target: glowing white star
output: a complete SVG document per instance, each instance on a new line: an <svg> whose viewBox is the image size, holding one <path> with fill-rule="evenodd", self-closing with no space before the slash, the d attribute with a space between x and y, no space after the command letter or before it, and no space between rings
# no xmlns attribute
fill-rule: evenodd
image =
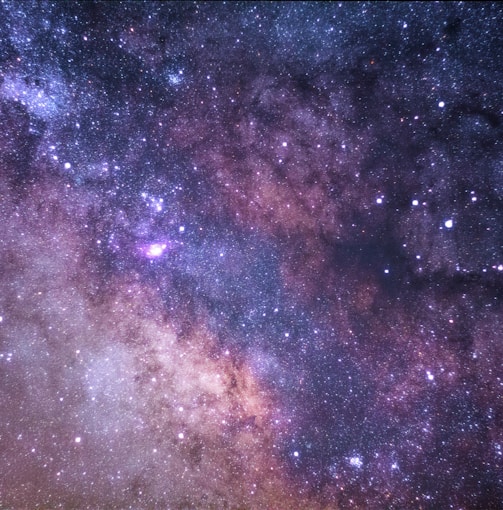
<svg viewBox="0 0 503 510"><path fill-rule="evenodd" d="M161 256L167 248L167 244L163 243L156 243L149 245L146 252L146 255L151 258L157 258Z"/></svg>

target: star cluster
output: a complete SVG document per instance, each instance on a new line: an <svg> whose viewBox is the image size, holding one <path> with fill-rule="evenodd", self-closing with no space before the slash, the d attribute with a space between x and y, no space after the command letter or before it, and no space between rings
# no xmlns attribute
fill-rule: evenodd
<svg viewBox="0 0 503 510"><path fill-rule="evenodd" d="M0 508L271 509L497 509L503 507L503 194L502 9L498 3L116 2L0 3L0 225Z"/></svg>

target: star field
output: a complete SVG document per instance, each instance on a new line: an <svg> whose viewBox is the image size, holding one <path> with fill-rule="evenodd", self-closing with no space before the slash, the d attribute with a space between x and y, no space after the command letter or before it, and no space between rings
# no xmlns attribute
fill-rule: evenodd
<svg viewBox="0 0 503 510"><path fill-rule="evenodd" d="M1 2L0 13L0 509L232 509L266 510L420 509L503 509L503 126L502 9L498 3L118 2Z"/></svg>

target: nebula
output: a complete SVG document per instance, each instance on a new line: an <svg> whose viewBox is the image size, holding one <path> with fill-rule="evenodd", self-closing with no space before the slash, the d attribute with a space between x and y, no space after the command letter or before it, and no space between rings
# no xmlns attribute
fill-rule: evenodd
<svg viewBox="0 0 503 510"><path fill-rule="evenodd" d="M0 312L0 508L313 510L332 509L497 509L503 507L503 312L503 204L501 63L503 10L498 3L416 3L104 2L28 4L8 1L0 6Z"/></svg>

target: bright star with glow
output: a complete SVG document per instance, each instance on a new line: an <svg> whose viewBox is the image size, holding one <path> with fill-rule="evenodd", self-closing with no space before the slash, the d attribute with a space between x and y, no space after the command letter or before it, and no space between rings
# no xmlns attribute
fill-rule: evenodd
<svg viewBox="0 0 503 510"><path fill-rule="evenodd" d="M161 256L165 251L167 247L167 243L153 243L148 246L146 250L146 256L149 258L157 258Z"/></svg>

